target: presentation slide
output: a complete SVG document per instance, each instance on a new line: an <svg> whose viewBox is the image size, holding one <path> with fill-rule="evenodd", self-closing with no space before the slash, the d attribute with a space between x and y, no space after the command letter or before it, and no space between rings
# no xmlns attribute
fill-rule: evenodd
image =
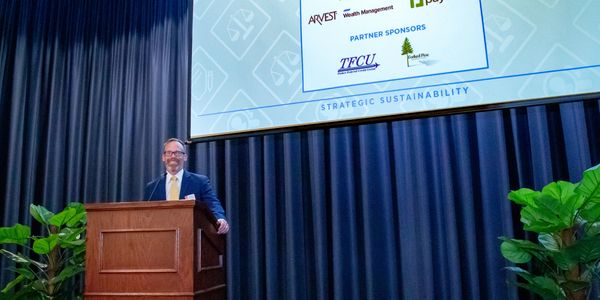
<svg viewBox="0 0 600 300"><path fill-rule="evenodd" d="M577 2L556 0L505 1L499 0L329 0L219 1L193 0L190 119L190 139L208 139L241 134L252 134L309 125L383 117L440 110L504 104L511 102L596 93L600 91L600 0L586 0Z"/></svg>

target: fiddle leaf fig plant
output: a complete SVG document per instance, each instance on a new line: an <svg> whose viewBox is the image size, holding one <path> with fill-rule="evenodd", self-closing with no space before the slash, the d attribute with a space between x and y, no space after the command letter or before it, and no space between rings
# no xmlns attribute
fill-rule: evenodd
<svg viewBox="0 0 600 300"><path fill-rule="evenodd" d="M508 199L521 206L520 215L524 230L537 234L537 242L501 237L502 242L500 248L502 255L508 260L516 264L530 264L530 270L516 266L506 268L515 273L523 280L516 283L519 287L527 289L547 299L572 299L581 300L586 299L593 281L599 279L600 271L600 164L585 171L582 180L578 183L559 181L548 184L539 191L524 188L508 193Z"/></svg>
<svg viewBox="0 0 600 300"><path fill-rule="evenodd" d="M56 214L51 212L42 206L31 204L30 209L31 216L42 225L45 235L40 236L31 234L31 228L21 224L16 224L11 227L0 227L0 244L12 244L21 246L17 249L24 249L29 255L19 252L12 252L6 249L0 249L1 254L13 261L14 265L11 269L15 274L15 279L10 282L1 290L0 298L21 299L64 299L81 298L81 292L72 292L78 290L80 286L74 283L74 278L84 270L85 258L85 234L87 222L86 213L82 203L70 203L64 210Z"/></svg>

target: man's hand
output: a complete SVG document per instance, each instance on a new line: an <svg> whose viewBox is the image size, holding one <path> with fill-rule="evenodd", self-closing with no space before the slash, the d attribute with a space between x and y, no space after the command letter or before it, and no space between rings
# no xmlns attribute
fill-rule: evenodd
<svg viewBox="0 0 600 300"><path fill-rule="evenodd" d="M219 219L216 221L218 226L217 230L218 229L217 233L220 234L224 234L228 233L229 229L229 227L228 222L224 219Z"/></svg>

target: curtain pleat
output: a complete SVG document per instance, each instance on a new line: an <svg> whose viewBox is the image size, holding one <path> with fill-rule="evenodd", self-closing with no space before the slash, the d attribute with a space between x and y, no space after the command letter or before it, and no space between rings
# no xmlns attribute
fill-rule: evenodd
<svg viewBox="0 0 600 300"><path fill-rule="evenodd" d="M311 285L307 292L309 298L316 299L330 299L332 295L330 281L329 269L331 261L331 248L330 243L332 236L330 231L331 223L330 188L327 180L328 176L327 168L328 164L326 152L326 139L324 130L314 130L307 133L306 142L307 165L304 167L308 170L305 175L308 186L305 190L307 200L309 203L307 210L307 220L312 239L307 240L307 255L310 260L307 266L307 280Z"/></svg>
<svg viewBox="0 0 600 300"><path fill-rule="evenodd" d="M583 102L578 102L576 103L566 103L560 105L560 112L561 122L560 124L563 129L564 134L564 138L563 142L570 147L565 147L565 160L569 161L568 170L568 178L579 178L581 175L580 170L588 168L591 164L589 141L587 134L587 126L584 118L581 118L581 113L583 110Z"/></svg>
<svg viewBox="0 0 600 300"><path fill-rule="evenodd" d="M501 269L506 264L502 257L498 255L498 247L499 243L497 237L506 232L505 222L510 220L510 214L505 213L509 203L506 199L507 192L510 188L508 181L508 164L502 130L504 123L499 111L480 113L476 115L478 170L478 180L477 184L480 188L478 198L473 200L480 202L481 207L479 211L481 219L477 225L480 229L477 235L481 245L478 250L481 261L485 263L480 267L483 280L479 283L484 287L482 293L487 299L506 299L506 289L499 293L494 286L505 277Z"/></svg>
<svg viewBox="0 0 600 300"><path fill-rule="evenodd" d="M397 245L394 233L396 216L394 208L393 185L389 184L393 177L391 172L390 149L388 134L388 125L383 123L358 126L358 135L359 167L356 171L360 176L359 186L362 187L357 202L359 214L359 223L363 228L359 229L360 234L364 237L363 241L365 267L364 274L365 278L376 278L380 276L388 280L366 280L366 298L373 299L383 297L397 298L399 293L397 285L398 279L397 269L398 261L396 253ZM374 160L374 156L381 159Z"/></svg>
<svg viewBox="0 0 600 300"><path fill-rule="evenodd" d="M522 187L539 188L553 180L579 181L582 171L600 162L600 100L583 98L574 102L555 104L256 136L191 144L189 148L189 170L208 175L232 223L226 247L227 292L230 299L523 299L530 295L507 283L516 278L502 269L508 265L499 252L499 235L529 237L520 225L518 209L505 198L510 190ZM162 142L169 137L187 137L191 1L0 1L0 138L6 145L0 148L0 189L1 225L30 224L29 204L36 203L57 211L71 201L92 202L138 201L145 183L164 172L161 157ZM0 260L0 284L11 280L7 259Z"/></svg>
<svg viewBox="0 0 600 300"><path fill-rule="evenodd" d="M332 251L333 299L361 299L364 292L364 284L359 284L364 280L361 280L363 267L359 257L362 249L357 235L361 227L358 216L359 212L351 199L355 199L360 186L356 182L356 177L359 175L355 168L357 164L355 162L357 157L353 143L354 132L349 127L344 128L335 128L330 130L329 142L330 146L330 171L331 177L329 181L331 189L331 234L333 238L331 243Z"/></svg>

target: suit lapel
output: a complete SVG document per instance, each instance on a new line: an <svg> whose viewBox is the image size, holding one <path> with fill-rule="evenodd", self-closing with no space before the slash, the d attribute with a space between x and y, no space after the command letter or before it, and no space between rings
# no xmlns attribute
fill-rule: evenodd
<svg viewBox="0 0 600 300"><path fill-rule="evenodd" d="M156 199L162 200L166 199L166 193L165 189L166 181L166 172L161 178L158 184L157 190L156 193Z"/></svg>
<svg viewBox="0 0 600 300"><path fill-rule="evenodd" d="M186 171L184 171L182 178L182 180L180 192L180 199L184 199L185 196L190 194L189 190L188 192L190 185L190 179L191 175Z"/></svg>

